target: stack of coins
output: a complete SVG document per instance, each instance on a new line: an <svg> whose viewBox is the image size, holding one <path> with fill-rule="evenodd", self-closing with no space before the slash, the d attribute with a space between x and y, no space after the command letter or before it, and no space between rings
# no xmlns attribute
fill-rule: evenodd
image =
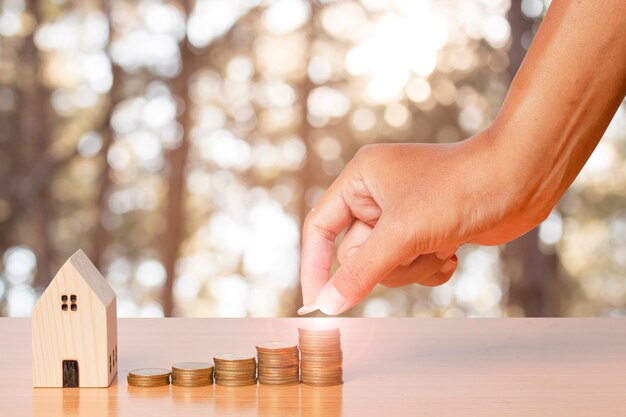
<svg viewBox="0 0 626 417"><path fill-rule="evenodd" d="M170 371L165 369L157 368L143 368L133 370L128 373L127 380L128 384L137 387L156 387L168 385L170 384Z"/></svg>
<svg viewBox="0 0 626 417"><path fill-rule="evenodd" d="M299 383L299 355L298 348L296 344L280 342L264 342L256 345L258 360L258 377L259 383L273 385L282 385L295 384Z"/></svg>
<svg viewBox="0 0 626 417"><path fill-rule="evenodd" d="M172 365L172 384L181 387L197 387L211 385L213 384L213 364L208 362L183 362Z"/></svg>
<svg viewBox="0 0 626 417"><path fill-rule="evenodd" d="M342 377L343 375L342 362L343 357L341 347L340 332L338 328L324 329L319 329L307 327L299 327L299 345L301 353L301 379L304 384L318 386L325 386L338 385L343 383Z"/></svg>
<svg viewBox="0 0 626 417"><path fill-rule="evenodd" d="M236 354L222 354L214 356L215 370L215 381L218 385L236 387L256 384L256 361L254 355Z"/></svg>

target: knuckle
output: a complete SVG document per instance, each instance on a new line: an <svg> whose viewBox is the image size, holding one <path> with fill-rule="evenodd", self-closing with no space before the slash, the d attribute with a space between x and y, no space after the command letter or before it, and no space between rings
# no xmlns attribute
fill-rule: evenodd
<svg viewBox="0 0 626 417"><path fill-rule="evenodd" d="M355 158L365 158L371 155L376 146L375 144L368 144L359 148L355 155Z"/></svg>
<svg viewBox="0 0 626 417"><path fill-rule="evenodd" d="M444 284L448 282L452 277L456 271L457 265L455 265L448 271L444 272L440 271L436 273L421 283L423 285L431 287L439 286Z"/></svg>
<svg viewBox="0 0 626 417"><path fill-rule="evenodd" d="M550 208L539 211L537 216L536 223L538 224L542 223L546 220L547 220L551 213L552 213L552 209Z"/></svg>
<svg viewBox="0 0 626 417"><path fill-rule="evenodd" d="M361 147L356 153L353 159L354 164L358 167L367 167L371 165L373 161L377 158L378 153L379 145L375 144L369 144Z"/></svg>
<svg viewBox="0 0 626 417"><path fill-rule="evenodd" d="M337 249L337 255L336 253L337 260L340 265L344 265L346 262L348 258L347 253L346 254L347 250L340 245L339 246Z"/></svg>
<svg viewBox="0 0 626 417"><path fill-rule="evenodd" d="M365 270L361 264L357 262L349 262L343 265L344 270L344 274L341 281L342 282L337 285L342 287L339 291L357 296L367 294L368 289Z"/></svg>
<svg viewBox="0 0 626 417"><path fill-rule="evenodd" d="M314 234L320 235L324 238L328 240L335 241L336 236L333 232L324 227L320 225L318 211L312 210L306 217L304 221L303 228L303 234L307 236Z"/></svg>
<svg viewBox="0 0 626 417"><path fill-rule="evenodd" d="M452 273L444 274L439 274L438 273L436 281L430 286L438 286L442 285L446 283L452 278L454 271L450 272Z"/></svg>
<svg viewBox="0 0 626 417"><path fill-rule="evenodd" d="M407 285L407 284L400 280L397 280L393 279L391 280L383 280L380 284L388 288L396 288Z"/></svg>

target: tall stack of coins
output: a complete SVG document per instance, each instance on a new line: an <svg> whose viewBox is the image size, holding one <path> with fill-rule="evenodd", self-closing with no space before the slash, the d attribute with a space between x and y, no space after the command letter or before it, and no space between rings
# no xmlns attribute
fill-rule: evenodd
<svg viewBox="0 0 626 417"><path fill-rule="evenodd" d="M211 385L213 384L213 373L214 367L212 363L206 362L183 362L172 365L172 384L176 386L185 387L197 387Z"/></svg>
<svg viewBox="0 0 626 417"><path fill-rule="evenodd" d="M299 382L299 356L298 347L296 344L280 342L264 342L256 345L258 360L258 379L260 383L271 385L282 385L295 384Z"/></svg>
<svg viewBox="0 0 626 417"><path fill-rule="evenodd" d="M325 386L338 385L343 383L342 354L340 332L338 328L324 329L319 329L311 327L299 327L299 344L301 355L301 379L304 384L316 386Z"/></svg>
<svg viewBox="0 0 626 417"><path fill-rule="evenodd" d="M256 361L254 355L234 354L222 354L214 356L215 370L215 381L218 385L236 387L256 384Z"/></svg>
<svg viewBox="0 0 626 417"><path fill-rule="evenodd" d="M143 368L133 370L128 373L127 380L128 384L137 387L156 387L168 385L170 384L170 371L165 369L157 368Z"/></svg>

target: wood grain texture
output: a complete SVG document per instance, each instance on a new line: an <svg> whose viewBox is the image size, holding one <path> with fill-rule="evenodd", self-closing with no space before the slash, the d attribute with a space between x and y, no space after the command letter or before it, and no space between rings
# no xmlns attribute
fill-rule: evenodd
<svg viewBox="0 0 626 417"><path fill-rule="evenodd" d="M76 377L80 387L108 387L117 372L116 350L117 340L116 297L113 291L83 251L79 250L64 264L40 298L34 308L32 323L32 367L33 387L63 387L64 378L73 377L63 372L63 361L73 360L78 362L78 373Z"/></svg>
<svg viewBox="0 0 626 417"><path fill-rule="evenodd" d="M340 326L344 351L345 382L343 386L318 388L301 385L284 387L258 386L231 388L217 386L194 388L167 387L148 389L129 387L126 382L127 371L137 367L168 367L179 361L210 360L213 354L221 352L253 353L255 343L273 339L296 341L298 325L315 319L119 319L119 375L108 389L32 389L30 376L29 319L0 319L0 368L4 374L0 381L0 416L49 416L68 415L103 416L322 416L327 417L350 416L481 416L626 416L626 319L325 319Z"/></svg>

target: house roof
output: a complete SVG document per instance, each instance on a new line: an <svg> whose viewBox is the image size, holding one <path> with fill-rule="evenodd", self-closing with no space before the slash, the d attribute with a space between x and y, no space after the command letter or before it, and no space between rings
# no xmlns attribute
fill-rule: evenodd
<svg viewBox="0 0 626 417"><path fill-rule="evenodd" d="M78 251L73 254L58 272L54 279L60 277L65 269L70 268L74 269L81 276L84 281L98 298L105 306L110 304L115 298L115 294L114 292L105 279L83 251L79 249Z"/></svg>

